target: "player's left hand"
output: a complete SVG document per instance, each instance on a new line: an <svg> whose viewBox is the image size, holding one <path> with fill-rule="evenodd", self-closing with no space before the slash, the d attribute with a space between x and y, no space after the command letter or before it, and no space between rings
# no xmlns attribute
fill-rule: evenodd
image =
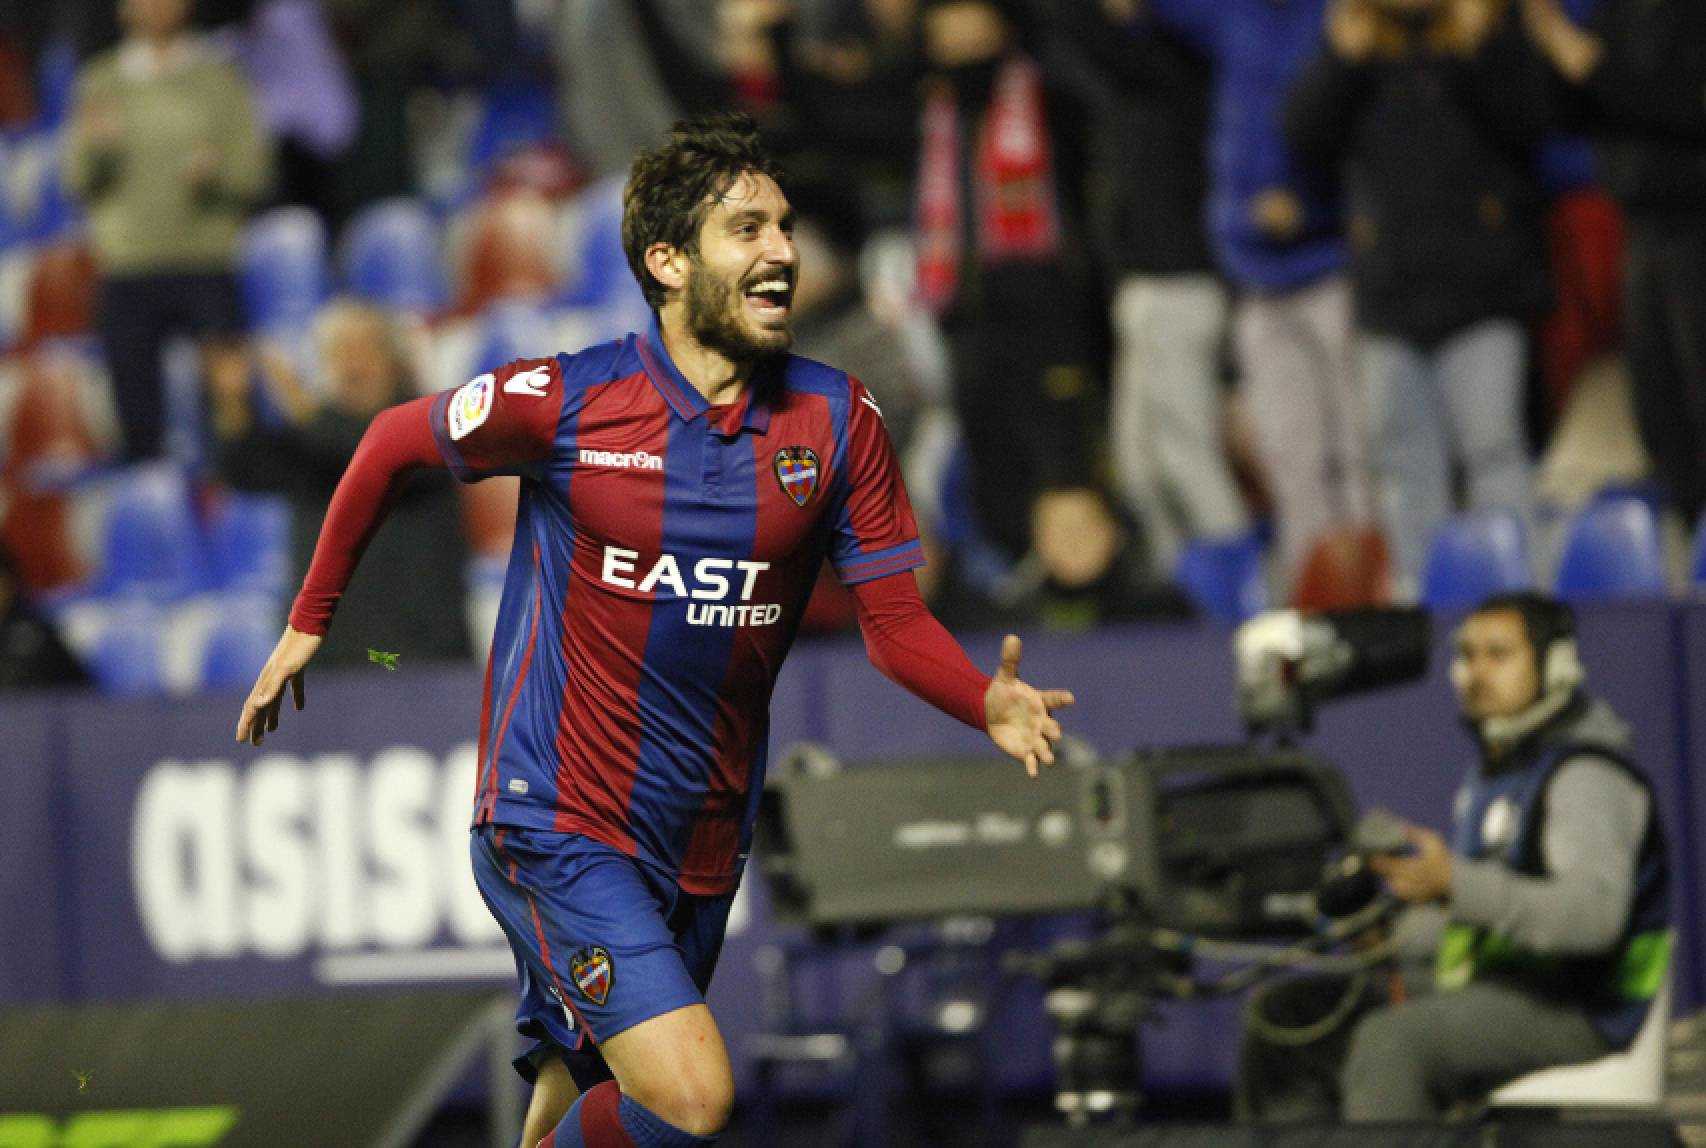
<svg viewBox="0 0 1706 1148"><path fill-rule="evenodd" d="M1054 764L1052 744L1061 737L1061 728L1051 711L1073 705L1073 695L1067 690L1039 690L1018 679L1018 669L1021 653L1021 640L1010 633L1003 640L1000 666L990 683L984 698L987 733L999 748L1024 764L1028 775L1036 777L1040 765Z"/></svg>
<svg viewBox="0 0 1706 1148"><path fill-rule="evenodd" d="M1412 904L1425 904L1446 899L1450 893L1452 872L1452 855L1442 837L1436 832L1412 825L1405 828L1405 836L1413 847L1413 852L1407 855L1372 856L1368 864L1384 881L1395 897Z"/></svg>
<svg viewBox="0 0 1706 1148"><path fill-rule="evenodd" d="M322 637L298 631L287 625L283 635L260 673L243 709L236 731L237 742L249 741L256 746L261 746L265 733L276 730L286 682L290 683L295 707L300 712L305 706L305 666L321 645Z"/></svg>

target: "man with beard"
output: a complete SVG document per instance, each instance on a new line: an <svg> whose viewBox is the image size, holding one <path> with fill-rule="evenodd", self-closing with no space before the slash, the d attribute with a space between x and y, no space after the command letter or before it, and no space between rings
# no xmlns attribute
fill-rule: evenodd
<svg viewBox="0 0 1706 1148"><path fill-rule="evenodd" d="M656 318L648 331L571 355L513 363L453 391L396 407L376 418L339 486L288 627L244 706L236 737L257 743L276 726L286 681L301 709L304 671L396 478L415 466L446 466L465 481L502 473L522 478L515 540L485 683L472 848L476 881L514 949L523 992L517 1028L535 1043L516 1067L536 1084L523 1135L525 1145L710 1144L727 1123L734 1093L729 1057L704 999L748 850L765 766L769 695L823 558L852 589L872 662L918 696L981 730L1034 773L1061 732L1050 711L1072 702L1067 691L1037 690L1018 679L1019 638L1007 636L996 676L984 677L922 605L911 571L923 562L914 521L878 408L858 380L787 352L797 259L789 205L748 118L712 115L677 125L667 143L635 160L624 197L623 246Z"/></svg>
<svg viewBox="0 0 1706 1148"><path fill-rule="evenodd" d="M1245 1117L1264 1122L1324 1119L1334 1108L1346 1123L1433 1121L1519 1077L1542 1068L1594 1060L1632 1044L1668 974L1672 944L1669 871L1661 816L1650 782L1634 758L1632 731L1604 701L1587 692L1570 608L1558 600L1522 590L1482 601L1456 631L1449 677L1477 752L1455 795L1449 836L1406 824L1407 850L1370 858L1369 865L1406 909L1393 928L1393 945L1405 963L1431 963L1431 980L1405 968L1397 978L1281 982L1251 1002L1240 1076L1240 1107Z"/></svg>

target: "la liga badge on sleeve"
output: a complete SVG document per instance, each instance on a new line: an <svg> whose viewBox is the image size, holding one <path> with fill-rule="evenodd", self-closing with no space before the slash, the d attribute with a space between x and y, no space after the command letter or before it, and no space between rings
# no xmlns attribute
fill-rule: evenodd
<svg viewBox="0 0 1706 1148"><path fill-rule="evenodd" d="M804 507L811 498L817 487L819 475L819 462L815 453L809 448L801 446L790 446L777 451L773 459L773 468L781 488L797 506Z"/></svg>
<svg viewBox="0 0 1706 1148"><path fill-rule="evenodd" d="M603 1006L613 985L614 969L612 958L606 949L600 946L592 946L577 951L571 958L570 975L575 987L586 1000L595 1005Z"/></svg>

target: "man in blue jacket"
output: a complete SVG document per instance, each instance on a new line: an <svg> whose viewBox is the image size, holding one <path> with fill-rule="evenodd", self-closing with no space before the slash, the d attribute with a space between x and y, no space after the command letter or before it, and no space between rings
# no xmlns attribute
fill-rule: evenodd
<svg viewBox="0 0 1706 1148"><path fill-rule="evenodd" d="M1278 512L1281 580L1289 586L1321 533L1369 517L1363 402L1353 348L1351 303L1336 178L1307 171L1288 150L1281 128L1281 111L1292 84L1321 48L1327 0L1153 0L1154 15L1207 55L1214 69L1210 159L1209 229L1217 261L1240 295L1234 319L1235 350L1244 394Z"/></svg>

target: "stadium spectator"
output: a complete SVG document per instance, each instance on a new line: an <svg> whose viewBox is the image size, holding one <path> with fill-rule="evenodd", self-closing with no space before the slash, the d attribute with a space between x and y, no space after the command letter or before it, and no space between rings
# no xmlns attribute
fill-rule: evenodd
<svg viewBox="0 0 1706 1148"><path fill-rule="evenodd" d="M233 269L245 215L264 193L269 179L267 145L247 86L238 70L188 30L188 0L122 0L118 8L127 35L119 47L90 61L81 71L65 154L66 181L88 207L91 241L102 279L99 319L128 461L161 455L166 421L160 350L169 337L179 333L201 339L206 370L215 369L215 359L237 356L244 324Z"/></svg>
<svg viewBox="0 0 1706 1148"><path fill-rule="evenodd" d="M375 414L416 394L401 329L385 312L357 302L333 301L318 316L315 337L324 385L312 388L303 381L286 355L262 352L265 403L253 393L247 363L216 372L210 379L219 472L230 484L244 490L281 492L290 499L293 576L300 579L312 560L320 526L339 479ZM386 529L374 538L369 551L375 559L410 571L409 578L385 585L373 579L355 579L341 607L339 637L329 638L320 654L330 665L366 664L369 646L400 654L404 660L467 660L471 655L469 628L465 621L466 546L458 529L459 507L453 482L442 472L421 472L402 483Z"/></svg>
<svg viewBox="0 0 1706 1148"><path fill-rule="evenodd" d="M62 640L53 625L34 610L24 596L24 586L12 555L0 547L0 693L25 689L88 684L88 674Z"/></svg>
<svg viewBox="0 0 1706 1148"><path fill-rule="evenodd" d="M1194 612L1180 590L1145 569L1144 554L1128 523L1116 514L1105 493L1091 487L1043 492L1033 508L1035 577L1015 602L1012 613L1016 619L1038 622L1052 630L1071 632L1147 618L1187 618Z"/></svg>
<svg viewBox="0 0 1706 1148"><path fill-rule="evenodd" d="M769 101L760 123L795 179L811 182L844 181L864 215L878 228L909 223L913 169L918 149L920 63L914 0L849 0L816 10L784 0L724 0L719 10L728 34L746 42L745 53L768 64L764 94Z"/></svg>
<svg viewBox="0 0 1706 1148"><path fill-rule="evenodd" d="M1076 49L1075 70L1101 77L1092 175L1101 196L1092 209L1093 235L1113 282L1112 324L1115 342L1111 375L1110 456L1116 490L1140 521L1156 572L1169 572L1182 540L1195 536L1226 536L1248 529L1248 516L1232 475L1224 437L1223 349L1230 302L1208 246L1204 216L1207 193L1207 141L1211 76L1207 62L1137 4L1108 0L1099 7L1071 6L1056 18Z"/></svg>
<svg viewBox="0 0 1706 1148"><path fill-rule="evenodd" d="M454 83L478 74L482 65L471 40L453 20L444 0L318 0L354 81L360 115L354 143L334 170L337 202L345 217L378 200L415 193L415 158L411 143L409 100L412 94L428 83Z"/></svg>
<svg viewBox="0 0 1706 1148"><path fill-rule="evenodd" d="M554 258L557 220L554 205L547 197L529 186L490 193L472 208L463 221L458 241L453 242L455 270L455 311L466 316L479 313L492 304L504 300L544 301L558 286L563 273Z"/></svg>
<svg viewBox="0 0 1706 1148"><path fill-rule="evenodd" d="M1091 277L1083 262L1076 191L1082 186L1082 112L1057 89L1051 89L1001 8L984 0L947 0L924 11L924 39L931 75L923 120L915 218L918 288L923 305L936 316L950 345L953 395L971 471L972 505L978 527L1013 560L1031 550L1033 517L1053 513L1054 505L1037 501L1043 492L1090 487L1098 445L1093 430L1098 352Z"/></svg>
<svg viewBox="0 0 1706 1148"><path fill-rule="evenodd" d="M710 5L696 0L565 0L559 8L557 50L560 100L572 147L601 177L626 171L634 156L685 114L727 106L733 93L717 62L717 28Z"/></svg>
<svg viewBox="0 0 1706 1148"><path fill-rule="evenodd" d="M1586 26L1578 26L1555 0L1523 0L1523 17L1531 39L1548 61L1566 96L1566 115L1595 135L1600 150L1602 179L1623 208L1628 220L1624 311L1626 347L1641 438L1662 484L1688 523L1706 510L1706 99L1706 6L1687 0L1606 0Z"/></svg>
<svg viewBox="0 0 1706 1148"><path fill-rule="evenodd" d="M1370 514L1366 471L1365 406L1353 342L1352 312L1337 181L1300 166L1284 141L1280 114L1289 88L1318 49L1327 0L1152 0L1156 16L1210 58L1214 71L1209 215L1212 244L1222 270L1241 294L1234 313L1234 349L1246 406L1256 430L1264 469L1277 511L1278 580L1287 588L1299 581L1312 551L1326 534L1366 549L1370 540L1353 532Z"/></svg>
<svg viewBox="0 0 1706 1148"><path fill-rule="evenodd" d="M1327 14L1327 49L1303 74L1285 110L1287 138L1296 154L1331 175L1347 165L1352 279L1369 397L1371 456L1383 525L1392 548L1396 592L1413 598L1432 532L1451 513L1454 470L1460 467L1469 505L1475 509L1502 507L1527 515L1531 482L1523 415L1528 365L1527 327L1549 303L1542 194L1535 172L1536 151L1551 126L1547 79L1513 15L1506 19L1495 0L1339 0Z"/></svg>
<svg viewBox="0 0 1706 1148"><path fill-rule="evenodd" d="M1631 758L1631 732L1606 703L1585 693L1569 607L1531 592L1484 600L1457 631L1451 677L1478 755L1457 792L1449 840L1425 828L1405 826L1410 852L1376 856L1369 864L1407 909L1393 935L1400 952L1433 965L1432 986L1409 970L1389 1002L1383 976L1347 985L1324 978L1288 982L1253 1002L1239 1085L1244 1115L1263 1121L1331 1118L1334 1112L1353 1122L1438 1120L1458 1104L1539 1068L1594 1059L1631 1043L1668 971L1671 948L1669 878L1663 829L1648 780ZM1298 1025L1325 1000L1341 1021Z"/></svg>
<svg viewBox="0 0 1706 1148"><path fill-rule="evenodd" d="M894 333L868 305L859 276L857 260L860 232L850 210L810 200L803 187L794 199L803 206L795 228L795 243L800 252L802 268L793 299L796 354L837 364L861 380L882 408L884 423L898 454L904 459L926 399L912 363Z"/></svg>
<svg viewBox="0 0 1706 1148"><path fill-rule="evenodd" d="M797 185L794 201L800 208L793 235L801 270L795 286L792 308L795 353L819 361L837 364L863 383L882 410L883 420L903 469L928 400L899 334L870 308L860 281L857 260L860 231L855 210L840 203L842 195L835 190ZM801 625L803 633L823 633L851 629L857 620L856 603L851 595L827 569L821 573ZM939 564L929 514L918 514L919 535L931 563L917 571L921 593L930 601ZM909 479L909 485L922 505L930 497Z"/></svg>
<svg viewBox="0 0 1706 1148"><path fill-rule="evenodd" d="M334 165L348 152L356 136L360 112L348 67L332 38L322 10L316 0L262 0L236 37L238 56L254 88L261 113L275 146L276 183L272 202L306 206L316 211L334 235L342 224L346 208L336 195Z"/></svg>

